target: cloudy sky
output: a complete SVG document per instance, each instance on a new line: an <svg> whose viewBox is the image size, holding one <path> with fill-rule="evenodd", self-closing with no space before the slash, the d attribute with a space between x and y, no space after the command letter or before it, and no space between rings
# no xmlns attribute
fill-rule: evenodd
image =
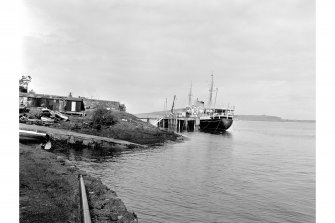
<svg viewBox="0 0 335 223"><path fill-rule="evenodd" d="M23 73L33 77L30 88L39 93L66 95L70 92L75 96L83 96L109 100L115 100L125 103L129 112L138 113L163 110L165 98L168 98L168 106L171 106L173 95L177 96L176 107L184 107L188 102L188 96L191 80L193 84L193 100L208 100L211 73L214 72L215 87L219 88L216 106L236 105L236 114L264 114L296 119L315 119L315 0L205 0L92 0L88 1L74 0L47 1L43 0L24 1L25 22L23 46Z"/></svg>

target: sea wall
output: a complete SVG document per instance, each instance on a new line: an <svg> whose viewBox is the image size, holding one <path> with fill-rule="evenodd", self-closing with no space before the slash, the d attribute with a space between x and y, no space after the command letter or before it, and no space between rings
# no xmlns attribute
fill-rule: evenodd
<svg viewBox="0 0 335 223"><path fill-rule="evenodd" d="M103 100L93 99L83 98L83 99L85 106L86 109L106 108L109 109L121 111L126 111L126 106L123 104L119 104L121 103L117 101L113 101Z"/></svg>

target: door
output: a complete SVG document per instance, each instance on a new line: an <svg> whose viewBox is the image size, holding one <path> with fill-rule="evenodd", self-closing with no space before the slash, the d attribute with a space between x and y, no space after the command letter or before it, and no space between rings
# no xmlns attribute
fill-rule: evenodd
<svg viewBox="0 0 335 223"><path fill-rule="evenodd" d="M59 101L60 100L56 99L55 98L53 106L53 110L58 111L59 111Z"/></svg>
<svg viewBox="0 0 335 223"><path fill-rule="evenodd" d="M74 101L72 101L71 106L71 111L76 111L76 102Z"/></svg>
<svg viewBox="0 0 335 223"><path fill-rule="evenodd" d="M77 101L76 106L76 111L79 112L81 111L81 103L83 102Z"/></svg>

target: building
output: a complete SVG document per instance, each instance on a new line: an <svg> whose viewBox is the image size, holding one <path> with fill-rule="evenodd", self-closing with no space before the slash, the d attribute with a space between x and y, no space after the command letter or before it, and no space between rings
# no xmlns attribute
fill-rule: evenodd
<svg viewBox="0 0 335 223"><path fill-rule="evenodd" d="M28 108L33 107L43 107L47 108L51 110L62 112L68 114L83 115L85 110L100 108L105 108L111 110L126 111L126 106L123 104L119 104L121 102L104 100L90 99L83 97L78 97L78 98L70 96L66 97L67 96L62 96L42 94L19 92L19 103L20 107L24 107Z"/></svg>
<svg viewBox="0 0 335 223"><path fill-rule="evenodd" d="M69 114L76 114L80 115L84 114L85 108L84 103L82 98L69 97L53 95L40 94L30 93L19 92L19 103L20 107L28 107L26 108L35 107L43 107L47 108L51 110L58 111Z"/></svg>

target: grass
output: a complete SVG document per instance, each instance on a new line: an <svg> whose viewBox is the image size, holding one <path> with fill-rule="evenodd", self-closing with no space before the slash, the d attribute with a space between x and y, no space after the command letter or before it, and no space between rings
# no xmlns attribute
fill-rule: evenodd
<svg viewBox="0 0 335 223"><path fill-rule="evenodd" d="M143 144L147 145L156 144L160 144L168 140L174 141L179 137L172 132L165 131L158 128L148 123L142 121L135 116L126 112L108 110L106 109L98 109L96 110L88 111L87 116L83 117L70 117L70 122L61 122L53 126L59 128L60 128L82 133L118 139L129 141L135 143Z"/></svg>
<svg viewBox="0 0 335 223"><path fill-rule="evenodd" d="M34 222L38 223L45 222L55 223L80 222L80 203L78 173L83 174L88 199L92 223L103 222L115 222L132 223L136 222L134 213L128 211L121 199L117 196L115 192L102 184L101 180L96 179L88 175L67 163L64 158L38 148L38 145L31 146L20 144L20 223Z"/></svg>
<svg viewBox="0 0 335 223"><path fill-rule="evenodd" d="M78 190L76 186L76 182L73 180L69 180L68 177L59 172L59 169L51 168L54 166L51 162L42 160L37 158L35 153L28 150L20 150L20 222L66 222L69 220L72 222L79 222L78 207Z"/></svg>

